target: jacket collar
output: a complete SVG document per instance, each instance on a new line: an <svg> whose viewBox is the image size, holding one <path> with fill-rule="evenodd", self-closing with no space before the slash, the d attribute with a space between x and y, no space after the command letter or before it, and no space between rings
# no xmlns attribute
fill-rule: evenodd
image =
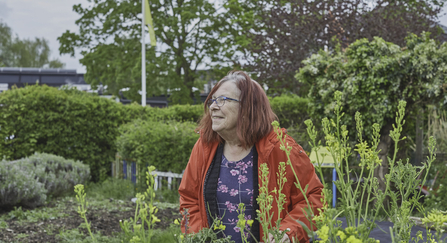
<svg viewBox="0 0 447 243"><path fill-rule="evenodd" d="M273 129L270 133L255 144L258 154L258 160L263 163L266 163L270 154L275 146L279 141L276 134L274 130ZM210 155L215 153L216 149L217 149L218 143L216 142L214 143L203 143L203 147L204 151L203 155L205 156L204 158L205 162L207 157L208 159ZM285 135L288 131L284 128L281 128L281 130Z"/></svg>

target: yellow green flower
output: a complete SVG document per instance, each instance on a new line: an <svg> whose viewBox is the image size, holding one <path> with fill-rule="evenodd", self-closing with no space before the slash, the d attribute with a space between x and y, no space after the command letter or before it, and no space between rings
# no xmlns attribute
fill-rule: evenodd
<svg viewBox="0 0 447 243"><path fill-rule="evenodd" d="M349 243L362 243L362 242L361 240L356 238L355 236L351 235L347 240L346 242Z"/></svg>
<svg viewBox="0 0 447 243"><path fill-rule="evenodd" d="M329 237L328 232L329 234L329 227L325 225L321 227L317 232L318 236L321 240L322 241L319 241L323 243L328 241Z"/></svg>
<svg viewBox="0 0 447 243"><path fill-rule="evenodd" d="M345 233L342 231L338 231L336 235L337 237L338 235L343 242L346 238L347 238Z"/></svg>
<svg viewBox="0 0 447 243"><path fill-rule="evenodd" d="M255 220L248 220L247 222L250 227L251 227L254 221Z"/></svg>

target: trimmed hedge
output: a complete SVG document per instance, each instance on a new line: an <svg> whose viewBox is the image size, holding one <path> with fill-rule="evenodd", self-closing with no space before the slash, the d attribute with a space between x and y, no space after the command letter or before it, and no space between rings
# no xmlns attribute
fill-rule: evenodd
<svg viewBox="0 0 447 243"><path fill-rule="evenodd" d="M155 121L136 120L123 126L120 129L121 134L117 140L118 153L123 159L136 162L144 167L151 164L161 171L169 171L177 173L181 173L186 166L192 149L200 134L194 132L197 123L189 122L165 121L164 123Z"/></svg>
<svg viewBox="0 0 447 243"><path fill-rule="evenodd" d="M59 90L53 87L33 85L22 88L9 90L0 94L0 116L4 118L1 125L0 136L6 138L0 140L0 154L12 160L32 155L35 152L54 154L67 158L82 161L90 166L94 181L106 178L110 162L114 158L116 149L115 144L115 139L118 135L118 127L125 122L128 116L122 106L114 101L96 96L92 94L73 89Z"/></svg>
<svg viewBox="0 0 447 243"><path fill-rule="evenodd" d="M149 122L154 121L151 126L160 127L164 124L154 124L158 122L171 121L179 126L187 126L191 132L203 114L203 104L197 105L177 105L166 108L159 108L143 107L135 103L128 105L123 105L112 100L74 89L65 89L59 90L53 87L34 85L6 91L0 94L0 137L5 138L0 140L0 157L10 160L14 160L31 155L35 152L54 154L67 158L81 161L90 166L93 181L101 181L107 178L111 169L110 163L113 161L118 150L116 140L120 135L119 127L137 119ZM272 107L279 118L282 126L288 128L290 134L302 145L305 140L302 130L304 120L308 118L307 111L307 104L308 100L297 96L281 96L270 99ZM144 143L158 143L157 150L162 151L174 151L171 144L149 137ZM178 155L181 159L173 158L177 161L186 162L194 143L187 143L190 145L181 144L183 152ZM157 157L150 157L149 161L166 160L171 158L161 155ZM139 159L136 155L127 152L126 156ZM188 125L180 125L180 122L187 122ZM120 153L124 152L120 148ZM162 143L165 147L161 148Z"/></svg>
<svg viewBox="0 0 447 243"><path fill-rule="evenodd" d="M119 135L118 127L135 119L154 120L158 121L172 119L179 121L197 121L202 115L202 106L180 105L164 109L147 107L143 107L137 104L123 105L112 100L100 97L95 94L88 93L72 89L65 89L59 90L53 87L34 85L6 91L0 94L0 137L5 138L0 140L0 157L5 159L14 160L31 155L35 152L49 153L76 160L80 160L91 167L92 181L103 181L110 173L110 162L114 160L116 152L116 139Z"/></svg>
<svg viewBox="0 0 447 243"><path fill-rule="evenodd" d="M48 196L59 196L73 191L74 185L81 183L82 184L89 180L90 176L90 171L88 166L79 161L67 160L59 156L48 154L39 154L37 153L32 156L14 161L0 161L0 207L24 206L32 208L43 204Z"/></svg>
<svg viewBox="0 0 447 243"><path fill-rule="evenodd" d="M192 149L199 136L193 131L197 124L192 122L181 122L189 119L192 121L198 121L202 115L203 105L196 105L192 106L186 105L160 109L154 108L149 111L151 119L147 121L141 120L136 120L120 127L121 136L117 139L117 147L119 155L125 160L132 161L145 165L154 165L159 171L169 171L180 173L185 168ZM289 134L299 143L305 148L307 145L307 134L305 130L304 120L308 118L307 108L308 106L308 99L290 95L277 97L270 99L271 105L278 116L282 126L288 128ZM169 121L166 119L174 119Z"/></svg>
<svg viewBox="0 0 447 243"><path fill-rule="evenodd" d="M304 121L310 118L308 105L309 99L300 97L295 95L283 95L269 99L272 108L278 117L279 118L280 126L287 129L288 133L296 142L302 146L304 150L310 152L311 148L308 143L310 138L309 137L306 130L307 128Z"/></svg>
<svg viewBox="0 0 447 243"><path fill-rule="evenodd" d="M276 114L278 116L281 127L287 128L299 126L304 123L305 119L309 119L308 107L309 99L300 97L296 95L283 95L272 98L269 98L270 103L273 110Z"/></svg>

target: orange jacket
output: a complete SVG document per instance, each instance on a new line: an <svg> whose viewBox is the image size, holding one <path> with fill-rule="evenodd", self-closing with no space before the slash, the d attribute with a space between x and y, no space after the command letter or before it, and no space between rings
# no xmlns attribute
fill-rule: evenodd
<svg viewBox="0 0 447 243"><path fill-rule="evenodd" d="M180 200L180 210L187 209L189 214L188 227L188 233L198 232L205 227L209 227L204 199L203 188L206 173L215 155L218 145L217 143L209 144L205 144L200 137L193 149L179 188ZM295 177L289 165L286 165L286 172L287 181L284 186L283 192L286 196L286 203L283 210L280 214L281 221L280 230L291 230L287 233L290 239L296 238L301 242L309 242L307 234L296 220L298 219L306 224L310 229L310 224L303 212L303 208L307 207L307 204L299 189L295 185ZM317 208L322 208L321 195L323 186L317 176L315 172L314 168L304 150L288 135L286 142L293 147L290 156L291 161L295 171L303 188L308 184L307 197L313 208L314 215L318 214ZM287 157L284 151L280 150L279 146L279 142L273 130L270 134L262 139L255 145L258 152L258 168L263 163L267 163L269 170L269 181L268 188L269 192L273 191L277 185L277 175L279 162L287 162ZM274 214L272 220L273 226L278 218L278 211L275 199L271 210ZM262 238L263 232L261 227L260 235ZM181 231L186 232L183 226ZM282 132L286 133L285 128Z"/></svg>

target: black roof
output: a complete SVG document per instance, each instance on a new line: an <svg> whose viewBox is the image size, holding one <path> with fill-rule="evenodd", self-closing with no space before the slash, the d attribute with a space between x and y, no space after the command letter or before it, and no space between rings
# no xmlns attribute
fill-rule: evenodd
<svg viewBox="0 0 447 243"><path fill-rule="evenodd" d="M58 87L63 85L72 84L85 85L84 74L77 73L75 69L66 69L26 68L4 67L0 67L0 84L8 84L8 90L14 85L18 87L22 87L28 84L36 84L37 81L40 84L45 84L49 86L54 86Z"/></svg>

